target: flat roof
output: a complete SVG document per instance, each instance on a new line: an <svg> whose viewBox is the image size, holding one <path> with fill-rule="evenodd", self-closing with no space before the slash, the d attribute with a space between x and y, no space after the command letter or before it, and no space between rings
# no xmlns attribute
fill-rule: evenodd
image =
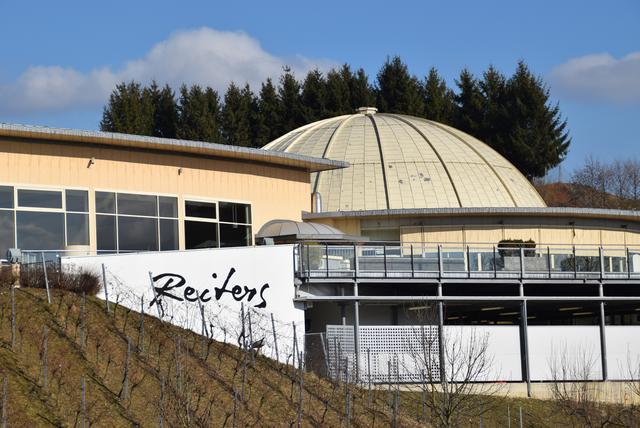
<svg viewBox="0 0 640 428"><path fill-rule="evenodd" d="M316 213L303 212L302 219L307 220L329 218L362 218L385 217L440 217L463 216L519 216L564 217L614 219L629 221L640 222L640 211L591 208L553 207L535 207L529 208L517 207L478 207L476 208L444 208L422 209L402 209L322 212Z"/></svg>
<svg viewBox="0 0 640 428"><path fill-rule="evenodd" d="M218 144L200 141L193 141L97 131L93 131L26 125L0 123L0 137L13 137L40 140L51 142L55 141L104 145L116 148L135 148L201 156L242 160L296 168L314 172L343 168L350 166L347 162L318 158L290 153L284 153L260 149Z"/></svg>

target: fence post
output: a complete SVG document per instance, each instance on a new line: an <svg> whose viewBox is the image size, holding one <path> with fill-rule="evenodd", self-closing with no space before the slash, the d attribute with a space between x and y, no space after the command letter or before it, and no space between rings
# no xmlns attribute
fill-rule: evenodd
<svg viewBox="0 0 640 428"><path fill-rule="evenodd" d="M626 247L626 252L627 270L628 277L630 280L631 276L631 262L629 249L630 248Z"/></svg>
<svg viewBox="0 0 640 428"><path fill-rule="evenodd" d="M470 249L468 244L466 247L466 257L467 277L470 278L471 276Z"/></svg>
<svg viewBox="0 0 640 428"><path fill-rule="evenodd" d="M81 381L81 385L82 415L82 421L81 426L84 428L86 427L86 380L84 376L82 376Z"/></svg>
<svg viewBox="0 0 640 428"><path fill-rule="evenodd" d="M577 264L576 247L574 244L572 247L573 259L574 275L574 279L577 278L578 267Z"/></svg>
<svg viewBox="0 0 640 428"><path fill-rule="evenodd" d="M295 361L296 355L298 348L297 340L296 327L295 322L292 322L293 334L293 353L292 351L293 357L292 364L295 370Z"/></svg>
<svg viewBox="0 0 640 428"><path fill-rule="evenodd" d="M548 272L548 276L549 280L551 278L552 266L551 259L550 248L551 247L547 246L547 256Z"/></svg>
<svg viewBox="0 0 640 428"><path fill-rule="evenodd" d="M48 304L51 304L51 299L47 272L45 259L44 252L41 252L41 257L44 275L47 298Z"/></svg>
<svg viewBox="0 0 640 428"><path fill-rule="evenodd" d="M160 308L161 303L158 298L154 284L153 277L153 275L151 271L148 272L149 275L150 285L154 298L154 300L159 318L162 320L162 316L163 318L161 307Z"/></svg>
<svg viewBox="0 0 640 428"><path fill-rule="evenodd" d="M275 351L276 361L279 361L279 356L277 340L277 336L275 327L275 323L273 313L271 313L271 319L272 329L274 340L274 345Z"/></svg>
<svg viewBox="0 0 640 428"><path fill-rule="evenodd" d="M108 286L106 279L106 269L104 263L101 264L102 272L102 277L105 294L105 301L107 313L111 312L110 311L109 303Z"/></svg>
<svg viewBox="0 0 640 428"><path fill-rule="evenodd" d="M8 419L7 411L8 391L8 378L5 374L4 380L3 378L2 396L3 394L2 401L2 408L1 423L2 428L6 428L8 425L7 419Z"/></svg>
<svg viewBox="0 0 640 428"><path fill-rule="evenodd" d="M48 327L46 324L43 328L43 339L42 362L43 386L45 390L48 388Z"/></svg>
<svg viewBox="0 0 640 428"><path fill-rule="evenodd" d="M523 419L522 408L520 405L519 410L519 427L522 428L523 428Z"/></svg>
<svg viewBox="0 0 640 428"><path fill-rule="evenodd" d="M302 351L299 356L299 362L298 360L299 366L299 396L298 417L297 424L298 428L302 428L303 406L303 402L304 374L304 370L302 362L303 356Z"/></svg>
<svg viewBox="0 0 640 428"><path fill-rule="evenodd" d="M525 272L524 253L524 248L522 247L520 247L520 277L523 278L525 277Z"/></svg>
<svg viewBox="0 0 640 428"><path fill-rule="evenodd" d="M142 354L144 351L144 318L145 314L144 309L144 296L141 296L140 327L139 326L138 346L139 350Z"/></svg>
<svg viewBox="0 0 640 428"><path fill-rule="evenodd" d="M440 244L438 244L438 268L439 276L437 277L442 278L443 276L443 266L442 249L442 245Z"/></svg>
<svg viewBox="0 0 640 428"><path fill-rule="evenodd" d="M345 404L346 424L347 428L350 427L351 413L350 393L349 382L348 360L349 359L345 358Z"/></svg>
<svg viewBox="0 0 640 428"><path fill-rule="evenodd" d="M386 279L387 275L387 256L386 245L387 244L383 243L383 254L384 272L384 276Z"/></svg>
<svg viewBox="0 0 640 428"><path fill-rule="evenodd" d="M496 247L494 244L493 249L493 262L494 278L497 278L497 256Z"/></svg>

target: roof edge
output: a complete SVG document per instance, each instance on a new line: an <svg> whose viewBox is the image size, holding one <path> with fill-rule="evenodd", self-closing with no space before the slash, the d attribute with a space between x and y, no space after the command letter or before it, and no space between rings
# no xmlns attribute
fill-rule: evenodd
<svg viewBox="0 0 640 428"><path fill-rule="evenodd" d="M567 216L587 218L619 219L640 222L640 211L591 208L553 207L472 207L470 208L441 208L407 209L373 210L323 212L316 213L304 212L301 217L305 220L332 218L361 218L384 217L406 217L427 216L438 217L455 215L460 216L473 216L477 215L488 216L529 216L533 215L549 217L560 217Z"/></svg>
<svg viewBox="0 0 640 428"><path fill-rule="evenodd" d="M136 148L188 154L206 157L217 157L244 160L303 169L309 172L316 172L335 169L345 168L349 166L348 162L318 158L302 155L260 149L226 145L206 142L135 135L129 134L82 130L41 126L0 123L0 137L12 137L51 141L61 141L73 143L89 143L121 148Z"/></svg>

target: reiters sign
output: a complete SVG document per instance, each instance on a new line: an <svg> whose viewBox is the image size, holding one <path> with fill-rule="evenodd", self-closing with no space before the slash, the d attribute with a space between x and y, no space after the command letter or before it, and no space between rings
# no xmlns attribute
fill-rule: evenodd
<svg viewBox="0 0 640 428"><path fill-rule="evenodd" d="M236 344L249 339L264 342L263 354L275 357L273 328L278 336L279 359L284 362L293 349L293 322L301 334L304 329L304 311L294 304L294 285L293 246L289 245L162 252L151 252L96 256L62 257L63 269L91 271L102 278L103 264L107 287L97 296L120 304L140 312L142 304L146 313L160 317L164 320L209 336L215 339ZM244 309L246 327L242 329L242 309ZM298 338L298 346L301 350L303 345ZM249 333L248 324L250 318L252 324Z"/></svg>

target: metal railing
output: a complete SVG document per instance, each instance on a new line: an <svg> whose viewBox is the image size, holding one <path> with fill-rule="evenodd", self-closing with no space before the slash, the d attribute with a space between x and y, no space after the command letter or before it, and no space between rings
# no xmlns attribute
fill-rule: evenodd
<svg viewBox="0 0 640 428"><path fill-rule="evenodd" d="M334 245L328 243L298 244L296 269L298 277L305 278L487 278L620 279L640 279L640 248L588 246L538 245L534 247L495 246L479 244L370 244Z"/></svg>

